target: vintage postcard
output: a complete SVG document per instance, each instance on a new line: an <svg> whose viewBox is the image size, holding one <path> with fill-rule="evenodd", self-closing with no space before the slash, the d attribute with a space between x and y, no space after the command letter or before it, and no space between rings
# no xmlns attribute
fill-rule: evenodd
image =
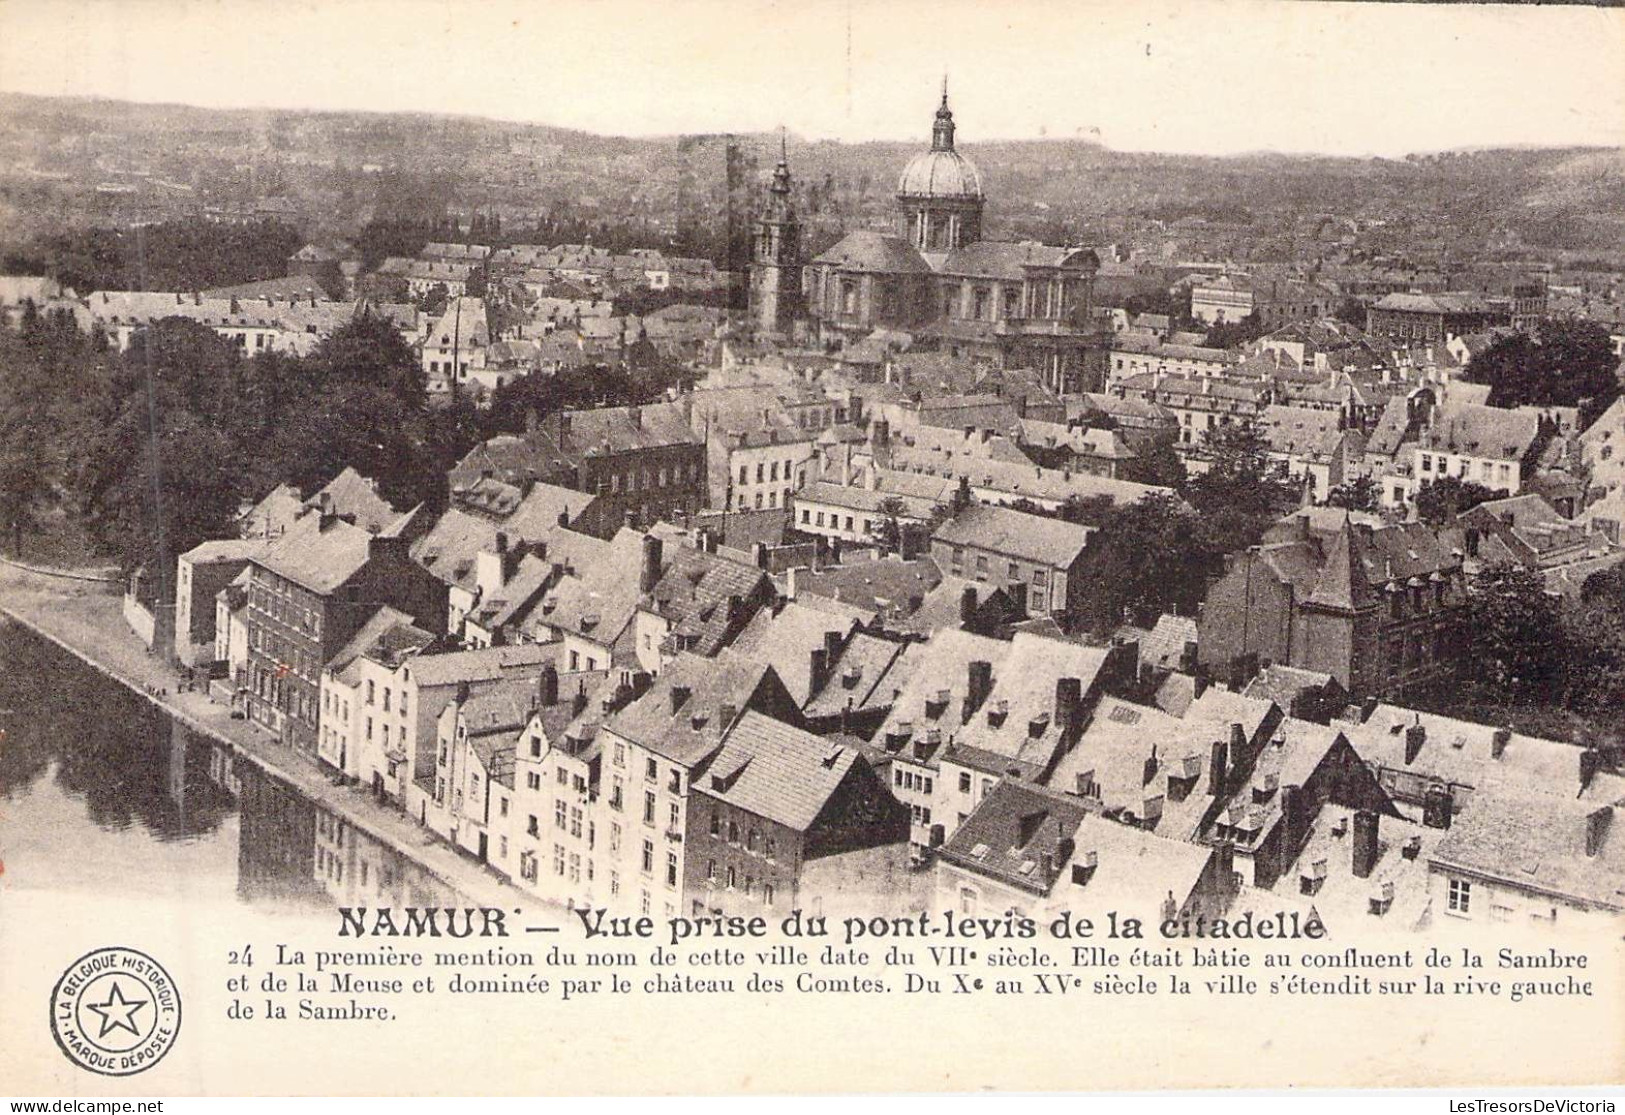
<svg viewBox="0 0 1625 1115"><path fill-rule="evenodd" d="M1179 2L376 0L0 0L0 1082L8 1098L1180 1091L1234 1089L1536 1089L1574 1111L1613 1111L1625 1054L1625 12L1599 7Z"/></svg>

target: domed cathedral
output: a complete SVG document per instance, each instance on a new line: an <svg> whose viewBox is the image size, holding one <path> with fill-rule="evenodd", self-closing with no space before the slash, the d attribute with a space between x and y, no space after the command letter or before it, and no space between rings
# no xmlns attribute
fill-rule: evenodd
<svg viewBox="0 0 1625 1115"><path fill-rule="evenodd" d="M781 136L781 154L773 174L766 204L755 228L750 269L749 309L752 325L760 333L790 336L801 311L802 302L799 225L791 201L791 179L785 142Z"/></svg>
<svg viewBox="0 0 1625 1115"><path fill-rule="evenodd" d="M830 350L861 340L880 328L912 334L916 350L937 350L1000 367L1037 369L1053 392L1069 393L1100 389L1105 375L1106 335L1093 321L1092 299L1099 258L1089 249L981 239L985 197L978 168L955 149L955 124L945 85L933 123L931 148L909 159L898 180L894 232L855 231L809 263L802 276L810 334Z"/></svg>
<svg viewBox="0 0 1625 1115"><path fill-rule="evenodd" d="M984 198L979 174L974 164L954 149L955 126L949 104L945 78L940 105L933 126L932 148L910 159L901 174L896 195L899 233L920 252L948 252L980 239Z"/></svg>

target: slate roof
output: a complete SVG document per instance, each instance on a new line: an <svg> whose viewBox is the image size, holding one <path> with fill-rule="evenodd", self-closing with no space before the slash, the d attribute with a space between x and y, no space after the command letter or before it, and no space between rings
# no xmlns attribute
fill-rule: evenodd
<svg viewBox="0 0 1625 1115"><path fill-rule="evenodd" d="M363 476L352 467L347 467L304 503L307 508L318 508L324 496L330 500L333 511L340 516L354 516L355 524L372 533L381 533L403 514L377 494L375 481Z"/></svg>
<svg viewBox="0 0 1625 1115"><path fill-rule="evenodd" d="M1290 869L1279 878L1271 891L1290 908L1317 915L1336 935L1377 928L1378 919L1398 929L1420 929L1430 917L1429 862L1447 831L1384 814L1378 824L1378 856L1368 878L1352 874L1352 832L1354 810L1334 802L1327 802L1310 828L1309 837ZM1302 879L1305 874L1321 877L1313 894L1302 894ZM1384 901L1381 914L1372 913L1373 898ZM1404 847L1413 841L1417 854L1407 858ZM1241 911L1233 906L1232 917Z"/></svg>
<svg viewBox="0 0 1625 1115"><path fill-rule="evenodd" d="M494 546L496 537L504 528L491 521L454 507L445 511L428 533L411 543L408 553L416 562L445 584L473 589L477 554Z"/></svg>
<svg viewBox="0 0 1625 1115"><path fill-rule="evenodd" d="M951 545L987 550L998 554L1036 562L1054 568L1070 567L1086 546L1091 532L1089 528L1057 519L974 503L938 528L933 540Z"/></svg>
<svg viewBox="0 0 1625 1115"><path fill-rule="evenodd" d="M774 662L775 670L798 705L805 705L813 695L811 672L811 651L826 649L826 636L832 634L838 638L837 648L843 648L858 624L853 619L818 610L792 601L784 605L777 613L765 608L758 612L733 644L734 651L746 656Z"/></svg>
<svg viewBox="0 0 1625 1115"><path fill-rule="evenodd" d="M421 689L452 685L463 682L480 683L521 676L532 677L539 673L545 664L557 662L562 648L557 644L519 644L464 651L421 655L413 659L408 669L412 680Z"/></svg>
<svg viewBox="0 0 1625 1115"><path fill-rule="evenodd" d="M901 237L867 230L859 230L850 233L812 261L813 265L828 265L847 270L882 273L931 274L931 268L918 251Z"/></svg>
<svg viewBox="0 0 1625 1115"><path fill-rule="evenodd" d="M828 683L802 707L805 716L818 718L839 716L843 711L862 712L890 708L897 693L907 684L919 656L917 643L891 641L860 631L850 636L832 670Z"/></svg>
<svg viewBox="0 0 1625 1115"><path fill-rule="evenodd" d="M649 749L674 762L693 767L720 748L728 724L720 723L723 706L731 705L737 713L743 710L766 676L774 673L772 665L726 650L711 659L682 654L664 667L650 690L605 722L606 729L625 739ZM674 711L673 688L687 689L688 695Z"/></svg>
<svg viewBox="0 0 1625 1115"><path fill-rule="evenodd" d="M642 560L642 535L624 527L616 536L605 559L564 578L546 598L541 611L532 614L532 620L561 631L588 638L602 645L611 647L633 617L640 602L639 579Z"/></svg>
<svg viewBox="0 0 1625 1115"><path fill-rule="evenodd" d="M328 595L340 587L368 562L373 535L363 528L341 520L331 520L324 529L317 515L308 515L262 553L252 559L254 563L319 595Z"/></svg>
<svg viewBox="0 0 1625 1115"><path fill-rule="evenodd" d="M847 603L871 613L882 613L892 616L903 616L913 613L943 578L940 569L930 557L923 557L905 562L893 556L873 561L854 561L849 564L796 571L796 596L821 596Z"/></svg>
<svg viewBox="0 0 1625 1115"><path fill-rule="evenodd" d="M744 606L772 595L771 583L760 569L691 547L674 547L669 564L642 606L672 623L672 633L683 638L685 648L705 657L714 654L738 633L746 618L729 614L729 599L736 596Z"/></svg>
<svg viewBox="0 0 1625 1115"><path fill-rule="evenodd" d="M1500 788L1491 793L1476 792L1468 806L1459 813L1434 852L1433 861L1439 866L1464 870L1497 879L1519 889L1540 891L1615 911L1625 910L1625 808ZM1600 847L1588 856L1586 839L1588 820L1597 814L1602 833Z"/></svg>
<svg viewBox="0 0 1625 1115"><path fill-rule="evenodd" d="M1258 424L1271 452L1318 461L1330 460L1339 451L1348 432L1343 429L1340 412L1308 408L1272 405L1265 408Z"/></svg>
<svg viewBox="0 0 1625 1115"><path fill-rule="evenodd" d="M1081 801L1008 779L995 786L938 853L948 862L1035 895L1048 895L1076 848L1076 836L1088 812Z"/></svg>
<svg viewBox="0 0 1625 1115"><path fill-rule="evenodd" d="M263 552L270 544L266 539L256 538L241 539L220 539L204 541L180 556L194 565L200 565L218 562L247 561Z"/></svg>
<svg viewBox="0 0 1625 1115"><path fill-rule="evenodd" d="M1539 434L1539 417L1527 411L1452 402L1445 402L1436 409L1428 426L1422 433L1418 443L1421 448L1506 460L1521 460L1528 452Z"/></svg>
<svg viewBox="0 0 1625 1115"><path fill-rule="evenodd" d="M937 629L920 648L913 672L876 737L882 741L893 735L906 736L909 745L926 742L927 731L935 725L958 727L964 721L963 710L970 661L986 661L996 665L1008 650L1010 644L949 627ZM950 693L948 705L937 718L926 717L926 703L936 701L939 691L945 689ZM934 762L946 739L945 735L934 743L928 743L924 761Z"/></svg>
<svg viewBox="0 0 1625 1115"><path fill-rule="evenodd" d="M1107 660L1107 650L1020 632L1014 636L1007 652L994 660L993 686L981 708L964 724L945 721L946 759L997 775L1019 772L1020 776L1035 781L1051 768L1069 741L1067 727L1054 716L1057 682L1062 678L1080 679L1080 703L1086 705L1095 693ZM945 685L965 685L963 676L943 679Z"/></svg>
<svg viewBox="0 0 1625 1115"><path fill-rule="evenodd" d="M1119 432L1115 430L1075 426L1030 419L1021 419L1021 443L1052 448L1065 448L1082 457L1107 460L1130 460L1138 456L1123 440Z"/></svg>
<svg viewBox="0 0 1625 1115"><path fill-rule="evenodd" d="M1194 618L1163 613L1158 619L1152 630L1139 642L1139 663L1161 670L1179 670L1185 659L1186 644L1196 644L1198 640L1198 625Z"/></svg>
<svg viewBox="0 0 1625 1115"><path fill-rule="evenodd" d="M1470 786L1477 790L1507 791L1571 799L1581 797L1580 770L1582 747L1508 731L1499 756L1495 755L1497 727L1379 703L1362 724L1342 724L1348 738L1366 762L1445 783ZM1593 802L1625 797L1625 777L1604 772L1596 775L1582 797ZM1422 746L1410 763L1405 761L1407 730L1415 725L1423 728Z"/></svg>
<svg viewBox="0 0 1625 1115"><path fill-rule="evenodd" d="M611 407L567 412L570 426L563 442L564 450L585 455L688 444L699 444L702 440L689 428L682 406L676 403L657 403L636 407Z"/></svg>
<svg viewBox="0 0 1625 1115"><path fill-rule="evenodd" d="M1055 268L1066 267L1080 268L1099 267L1098 259L1091 250L1050 246L1028 241L1008 242L982 240L971 243L948 253L938 270L941 274L972 277L1022 280L1027 267Z"/></svg>
<svg viewBox="0 0 1625 1115"><path fill-rule="evenodd" d="M866 762L856 748L820 738L755 711L746 711L729 730L720 750L694 785L698 791L747 812L803 833L810 830L838 788L857 764Z"/></svg>
<svg viewBox="0 0 1625 1115"><path fill-rule="evenodd" d="M358 658L367 657L392 668L405 657L422 650L434 642L434 634L414 626L410 616L386 604L377 608L356 633L326 664L326 668L336 673L342 671Z"/></svg>

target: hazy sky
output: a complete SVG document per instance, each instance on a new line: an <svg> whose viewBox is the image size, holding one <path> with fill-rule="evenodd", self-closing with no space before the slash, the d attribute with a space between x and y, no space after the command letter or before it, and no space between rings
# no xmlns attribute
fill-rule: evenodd
<svg viewBox="0 0 1625 1115"><path fill-rule="evenodd" d="M962 140L1090 135L1118 149L1218 153L1263 149L1385 155L1493 144L1625 144L1625 10L1512 6L1360 4L1233 0L1079 2L1075 0L598 0L0 0L0 89L207 105L434 111L541 122L618 134L769 130L784 125L800 136L849 140L926 138L941 73L947 70Z"/></svg>

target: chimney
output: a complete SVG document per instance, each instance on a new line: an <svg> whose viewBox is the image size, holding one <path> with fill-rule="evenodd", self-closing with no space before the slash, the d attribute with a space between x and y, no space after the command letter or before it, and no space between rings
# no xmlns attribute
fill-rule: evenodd
<svg viewBox="0 0 1625 1115"><path fill-rule="evenodd" d="M584 680L579 683L577 692L573 695L571 704L572 718L580 716L585 710L588 704L588 700L585 690L585 684Z"/></svg>
<svg viewBox="0 0 1625 1115"><path fill-rule="evenodd" d="M642 540L642 557L638 586L640 594L647 594L652 592L659 580L662 560L663 546L661 539L652 535L645 535Z"/></svg>
<svg viewBox="0 0 1625 1115"><path fill-rule="evenodd" d="M470 684L466 681L461 681L457 683L456 694L456 701L459 705L466 704L470 697Z"/></svg>
<svg viewBox="0 0 1625 1115"><path fill-rule="evenodd" d="M1082 695L1081 679L1074 677L1063 677L1056 680L1054 706L1054 717L1058 730L1064 734L1072 730L1076 725L1081 715Z"/></svg>
<svg viewBox="0 0 1625 1115"><path fill-rule="evenodd" d="M1602 752L1593 746L1580 751L1579 760L1580 792L1584 793L1602 767Z"/></svg>
<svg viewBox="0 0 1625 1115"><path fill-rule="evenodd" d="M1234 841L1226 840L1216 845L1213 852L1214 871L1217 883L1225 895L1231 895L1238 889L1234 867Z"/></svg>
<svg viewBox="0 0 1625 1115"><path fill-rule="evenodd" d="M1222 796L1228 779L1229 748L1224 740L1214 740L1211 746L1209 768L1209 792L1215 796Z"/></svg>
<svg viewBox="0 0 1625 1115"><path fill-rule="evenodd" d="M1510 740L1512 732L1510 727L1499 727L1493 734L1491 744L1491 758L1497 760L1501 759Z"/></svg>
<svg viewBox="0 0 1625 1115"><path fill-rule="evenodd" d="M1404 761L1407 766L1411 765L1419 754L1424 744L1426 736L1425 727L1418 722L1406 728L1405 734L1405 752Z"/></svg>
<svg viewBox="0 0 1625 1115"><path fill-rule="evenodd" d="M639 406L631 406L627 408L627 416L629 421L633 428L638 429L642 428L642 408Z"/></svg>
<svg viewBox="0 0 1625 1115"><path fill-rule="evenodd" d="M1301 786L1289 784L1280 787L1279 794L1282 830L1278 845L1276 872L1277 877L1284 875L1288 867L1296 856L1304 836L1303 827L1303 794Z"/></svg>
<svg viewBox="0 0 1625 1115"><path fill-rule="evenodd" d="M1585 853L1587 857L1596 857L1601 850L1613 817L1613 807L1605 806L1590 813L1586 818Z"/></svg>
<svg viewBox="0 0 1625 1115"><path fill-rule="evenodd" d="M1242 756L1248 747L1248 739L1242 724L1232 722L1230 731L1229 756L1232 760L1239 762Z"/></svg>
<svg viewBox="0 0 1625 1115"><path fill-rule="evenodd" d="M1379 850L1379 814L1369 810L1361 810L1353 816L1352 873L1359 878L1369 878L1376 864Z"/></svg>
<svg viewBox="0 0 1625 1115"><path fill-rule="evenodd" d="M823 643L828 665L833 667L841 655L843 640L842 634L838 631L831 630L824 633Z"/></svg>
<svg viewBox="0 0 1625 1115"><path fill-rule="evenodd" d="M554 663L550 661L545 664L538 678L537 688L540 705L544 707L551 707L557 704L559 694L558 689L559 677L557 669Z"/></svg>
<svg viewBox="0 0 1625 1115"><path fill-rule="evenodd" d="M1453 794L1450 788L1444 785L1436 784L1428 786L1424 796L1423 824L1428 828L1449 829L1453 818Z"/></svg>
<svg viewBox="0 0 1625 1115"><path fill-rule="evenodd" d="M677 715L691 696L691 687L674 685L669 691L670 701L670 709L673 716Z"/></svg>
<svg viewBox="0 0 1625 1115"><path fill-rule="evenodd" d="M960 622L962 626L970 624L974 619L977 607L977 597L975 587L967 584L962 590L960 598L959 615Z"/></svg>
<svg viewBox="0 0 1625 1115"><path fill-rule="evenodd" d="M821 691L827 678L829 666L829 658L828 651L822 646L809 650L809 692L814 695Z"/></svg>
<svg viewBox="0 0 1625 1115"><path fill-rule="evenodd" d="M968 663L967 676L967 689L964 704L964 714L967 721L981 706L990 694L992 686L992 663L984 660L976 660Z"/></svg>
<svg viewBox="0 0 1625 1115"><path fill-rule="evenodd" d="M725 732L739 713L737 706L731 703L724 703L719 706L718 723L719 732Z"/></svg>

